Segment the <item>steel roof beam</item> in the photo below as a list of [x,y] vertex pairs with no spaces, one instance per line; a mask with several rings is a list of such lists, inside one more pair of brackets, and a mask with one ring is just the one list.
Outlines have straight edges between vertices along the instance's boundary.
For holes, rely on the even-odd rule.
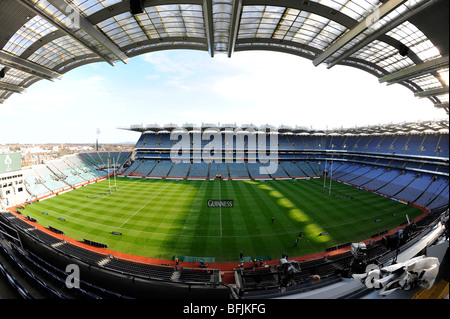
[[212,0],[203,0],[203,5],[204,19],[206,36],[208,48],[208,51],[211,57],[214,57],[214,36],[213,19],[213,15]]
[[449,103],[443,103],[439,104],[435,104],[434,106],[437,108],[443,109],[448,115],[449,113]]
[[431,0],[420,4],[411,11],[401,16],[397,19],[381,28],[371,35],[366,38],[365,39],[343,53],[329,64],[327,66],[328,70],[334,66],[351,55],[367,45],[398,26],[417,14],[434,4],[441,0]]
[[406,1],[407,0],[389,0],[380,6],[376,8],[377,15],[373,14],[375,13],[369,15],[355,26],[347,32],[335,42],[329,46],[326,50],[315,59],[313,60],[313,64],[317,66],[324,62],[328,58],[336,52],[346,45],[355,38],[361,33],[376,22],[380,20]]
[[449,105],[448,101],[447,103],[434,104],[435,107],[438,108],[442,108],[448,110],[449,106]]
[[114,67],[114,62],[109,58],[97,50],[84,40],[77,36],[71,29],[56,21],[52,17],[42,10],[37,7],[29,0],[15,0],[23,5],[37,15],[41,16],[42,18],[62,31],[91,51],[96,54],[108,63]]
[[63,78],[61,74],[38,64],[33,62],[11,54],[4,51],[0,51],[0,62],[5,65],[11,68],[16,69],[35,76],[45,79],[50,80],[59,79]]
[[394,72],[379,79],[379,83],[385,83],[392,84],[408,80],[425,74],[435,72],[443,68],[448,67],[449,63],[449,55],[439,58],[435,59],[407,68]]
[[233,0],[232,15],[231,17],[230,32],[228,47],[228,57],[230,58],[233,54],[238,34],[239,27],[241,14],[242,10],[242,4],[243,0]]
[[8,83],[0,81],[0,89],[10,91],[10,92],[21,93],[25,91],[26,89],[23,87]]
[[65,15],[76,16],[79,23],[80,28],[89,34],[106,48],[115,56],[124,63],[128,63],[129,59],[121,49],[114,43],[96,28],[90,21],[83,17],[76,7],[69,3],[65,0],[46,0],[58,9],[62,13]]
[[416,97],[423,98],[432,96],[436,96],[440,95],[447,94],[449,93],[449,89],[448,87],[444,87],[442,88],[432,89],[415,93],[414,96]]

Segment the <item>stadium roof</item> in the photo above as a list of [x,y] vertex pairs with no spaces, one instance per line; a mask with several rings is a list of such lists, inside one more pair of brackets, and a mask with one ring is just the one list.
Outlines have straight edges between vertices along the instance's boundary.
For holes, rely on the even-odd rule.
[[202,123],[201,125],[189,124],[178,125],[171,123],[165,125],[153,124],[144,125],[140,124],[133,125],[129,127],[121,127],[120,129],[150,134],[167,133],[176,132],[176,130],[182,130],[190,132],[204,132],[211,129],[221,132],[233,131],[240,132],[259,132],[263,131],[268,133],[273,132],[284,134],[326,135],[369,135],[392,134],[415,134],[440,133],[449,134],[449,120],[441,120],[439,121],[428,121],[404,123],[375,125],[350,128],[337,128],[326,130],[318,130],[301,126],[292,127],[282,125],[277,127],[269,125],[258,126],[251,124],[245,124],[241,125],[233,124],[220,124]]
[[130,58],[145,53],[169,49],[190,49],[207,51],[212,58],[217,54],[225,54],[232,58],[234,52],[250,50],[269,50],[293,54],[311,60],[315,66],[324,65],[330,68],[336,65],[344,65],[360,69],[376,76],[381,84],[399,84],[407,87],[419,98],[428,98],[435,107],[443,108],[448,114],[449,101],[448,76],[449,63],[448,32],[449,0],[191,0],[1,0],[0,5],[0,103],[4,103],[13,93],[22,93],[31,85],[42,79],[53,81],[74,68],[94,62],[106,62],[112,65],[128,62]]

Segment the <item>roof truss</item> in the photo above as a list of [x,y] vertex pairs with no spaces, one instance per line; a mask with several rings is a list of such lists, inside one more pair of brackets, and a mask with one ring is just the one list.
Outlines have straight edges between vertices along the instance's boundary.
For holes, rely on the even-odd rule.
[[406,21],[410,18],[421,12],[441,0],[431,0],[426,2],[420,3],[411,11],[403,15],[399,18],[389,23],[382,27],[360,42],[357,43],[353,46],[344,52],[340,55],[334,58],[327,66],[328,69],[334,66],[350,56],[359,50],[382,36],[388,32]]
[[442,57],[425,62],[390,74],[383,77],[379,79],[379,83],[386,83],[391,84],[398,83],[404,81],[430,73],[433,73],[438,71],[449,66],[449,55]]
[[128,63],[129,59],[120,49],[120,48],[109,39],[94,26],[89,22],[89,20],[83,17],[76,7],[69,3],[65,0],[45,0],[47,1],[56,7],[59,11],[68,16],[76,17],[77,22],[79,23],[79,27],[85,31],[89,34],[112,53],[115,56],[124,63]]
[[[329,69],[336,64],[355,67],[370,73],[379,78],[379,82],[391,84],[398,83],[408,88],[419,98],[428,98],[437,107],[448,109],[445,105],[448,101],[448,84],[441,79],[443,73],[438,59],[439,53],[445,56],[443,65],[448,67],[448,44],[442,38],[449,30],[435,31],[442,28],[442,21],[446,19],[443,8],[448,7],[448,0],[345,0],[166,0],[141,0],[143,16],[131,13],[130,0],[9,0],[0,2],[0,64],[6,65],[7,77],[1,80],[3,92],[0,98],[5,100],[14,93],[21,92],[41,78],[52,80],[69,70],[84,63],[105,61],[113,66],[116,61],[128,62],[129,58],[148,52],[170,49],[193,49],[207,51],[211,57],[221,53],[230,57],[236,52],[251,50],[268,50],[293,54],[309,59],[316,65],[326,63]],[[21,82],[14,78],[12,69],[17,69],[32,75]],[[67,22],[76,17],[77,27],[72,27]],[[404,46],[408,49],[406,55],[399,53]],[[433,19],[436,15],[439,19],[434,27]],[[17,20],[9,18],[17,13]]]
[[[16,0],[34,13],[40,16],[47,21],[69,36],[88,49],[103,59],[111,65],[114,65],[114,61],[96,48],[92,44],[88,43],[83,39],[75,33],[75,30],[59,21],[55,19],[49,14],[39,7],[34,4],[31,0]],[[62,14],[69,14],[70,10],[62,10]],[[49,1],[53,0],[46,0],[46,2],[54,5]],[[79,20],[81,24],[81,17],[77,17]],[[61,6],[63,1],[59,1]],[[74,24],[73,27],[79,27]],[[56,9],[61,10],[57,6]],[[70,20],[69,18],[66,22]]]
[[377,8],[375,8],[374,12],[370,14],[360,22],[353,28],[347,32],[341,37],[333,44],[326,49],[323,53],[313,60],[313,64],[317,66],[324,62],[328,58],[337,51],[343,47],[355,38],[362,32],[369,27],[387,15],[393,10],[406,1],[407,0],[389,0]]
[[208,51],[211,57],[214,57],[214,31],[213,27],[212,2],[211,0],[203,0],[203,7],[204,15],[205,29],[208,46]]
[[0,82],[0,89],[5,90],[6,90],[17,93],[21,93],[25,91],[26,89],[20,86],[15,85],[3,82]]
[[235,46],[237,38],[239,27],[240,19],[242,8],[242,0],[233,0],[233,4],[231,20],[231,24],[229,40],[228,49],[228,57],[231,57],[234,51]]
[[0,51],[0,62],[8,67],[17,69],[32,75],[48,80],[61,79],[62,75],[52,70],[33,62],[14,55],[4,51]]

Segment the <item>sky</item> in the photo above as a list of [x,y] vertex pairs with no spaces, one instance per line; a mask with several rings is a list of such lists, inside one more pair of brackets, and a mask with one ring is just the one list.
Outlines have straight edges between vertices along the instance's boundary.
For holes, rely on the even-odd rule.
[[14,94],[0,106],[0,144],[95,143],[99,129],[98,143],[135,143],[139,139],[140,133],[119,129],[138,124],[153,124],[164,125],[170,123],[181,125],[187,123],[198,125],[209,123],[219,124],[232,123],[239,126],[244,124],[301,126],[316,129],[348,128],[361,126],[442,119],[447,117],[444,110],[434,108],[430,100],[415,98],[413,92],[402,86],[380,84],[377,78],[368,73],[351,67],[339,66],[327,69],[325,65],[316,67],[309,60],[284,53],[259,51],[235,52],[231,58],[219,53],[212,59],[207,52],[191,50],[171,50],[151,53],[134,57],[126,64],[118,62],[114,67],[104,62],[82,66],[64,74],[62,79],[53,81],[41,80],[21,94]]

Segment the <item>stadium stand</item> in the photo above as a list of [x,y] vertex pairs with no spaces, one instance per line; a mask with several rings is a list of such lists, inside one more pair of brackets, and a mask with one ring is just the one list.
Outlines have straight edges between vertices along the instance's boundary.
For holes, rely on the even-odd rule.
[[84,179],[80,177],[80,173],[75,170],[69,166],[67,165],[65,161],[61,159],[57,159],[48,163],[47,166],[50,169],[54,175],[58,176],[63,177],[65,182],[69,185],[74,185],[85,182],[84,181]]
[[[375,76],[380,83],[401,85],[413,92],[416,97],[429,100],[434,107],[449,112],[448,85],[448,1],[263,1],[256,4],[251,1],[188,1],[189,5],[176,1],[165,2],[104,0],[64,1],[0,1],[0,29],[2,46],[0,54],[0,104],[42,79],[53,81],[69,71],[89,63],[106,62],[112,66],[144,53],[181,48],[201,50],[213,57],[224,53],[231,57],[238,51],[264,50],[293,54],[309,60],[315,65],[351,67]],[[309,298],[315,298],[314,290],[321,290],[323,295],[343,299],[373,296],[364,286],[338,293],[339,289],[349,283],[354,259],[348,252],[297,263],[288,260],[265,267],[239,267],[234,272],[235,286],[225,288],[215,270],[185,269],[163,265],[143,265],[88,251],[38,229],[31,223],[22,219],[19,212],[0,212],[0,273],[21,298],[127,298],[127,294],[112,291],[109,284],[142,297],[177,297],[187,301],[195,290],[202,296],[228,298],[296,298],[303,293]],[[391,249],[375,241],[367,246],[367,261],[381,265],[395,263],[410,252],[432,254],[439,245],[448,244],[448,163],[449,153],[448,123],[410,123],[378,125],[351,129],[313,130],[306,127],[283,128],[278,140],[280,165],[276,174],[260,174],[261,162],[226,163],[230,178],[325,177],[423,206],[429,214],[416,225],[407,226],[405,244]],[[181,165],[171,163],[168,151],[174,143],[167,132],[179,126],[170,123],[166,125],[135,125],[132,129],[141,133],[133,154],[90,152],[65,157],[60,160],[21,170],[20,178],[30,196],[39,198],[106,177],[117,169],[123,176],[138,177],[214,178],[226,173],[225,166],[200,163]],[[60,266],[75,262],[100,286],[83,281],[83,289],[72,290],[62,289],[65,274]],[[437,239],[431,236],[444,222],[439,213],[447,210],[447,234]],[[24,198],[10,194],[0,198],[1,207],[10,206]],[[8,185],[10,176],[2,175],[3,191],[10,192],[16,189]],[[236,125],[204,124],[205,128],[236,128]],[[142,288],[144,282],[155,288],[150,294]],[[193,147],[203,148],[209,140],[202,140]],[[285,117],[303,116],[300,110]],[[184,124],[187,130],[197,129],[193,124]],[[74,16],[80,23],[73,28]],[[272,317],[288,312],[284,309]],[[14,314],[23,315],[18,307]]]
[[44,185],[44,181],[40,179],[33,169],[29,168],[31,169],[27,169],[23,170],[23,174],[25,181],[25,185],[31,195],[36,196],[41,196],[46,194],[50,192],[50,190]]
[[189,172],[191,165],[190,163],[174,163],[171,170],[170,171],[167,175],[168,178],[186,178]]
[[[264,178],[271,178],[271,177],[267,172],[263,164],[258,161],[259,162],[253,163],[247,163],[247,167],[251,178]],[[261,172],[262,170],[262,174]]]
[[130,174],[134,175],[143,176],[148,176],[155,167],[156,165],[156,161],[154,160],[142,160],[139,166],[135,168],[133,172]]
[[423,194],[425,190],[429,187],[431,183],[431,179],[429,175],[427,175],[416,173],[415,175],[415,179],[408,185],[402,190],[396,194],[395,195],[396,197],[401,198],[407,201],[408,202],[416,202],[416,199]]
[[197,163],[192,163],[188,176],[188,178],[200,178],[205,179],[209,177],[209,165],[211,164],[201,161],[203,162]]
[[[216,178],[219,174],[223,178],[306,178],[326,175],[327,177],[426,208],[432,212],[441,212],[448,208],[448,158],[439,158],[448,148],[438,136],[420,135],[390,136],[343,136],[317,137],[285,135],[280,144],[287,149],[280,152],[277,172],[270,175],[260,173],[259,168],[264,168],[269,164],[250,163],[245,155],[244,163],[236,163],[236,158],[230,163],[173,163],[170,159],[168,147],[173,144],[168,138],[168,134],[146,134],[142,135],[135,147],[136,155],[134,161],[128,153],[85,153],[63,157],[40,166],[22,170],[27,191],[37,197],[57,192],[62,186],[71,187],[79,183],[106,177],[109,162],[117,162],[118,173],[124,176],[170,178]],[[194,269],[164,265],[146,264],[105,255],[68,242],[46,232],[41,231],[11,213],[0,213],[0,221],[19,231],[25,243],[35,242],[72,260],[78,260],[97,269],[121,276],[129,276],[138,280],[149,280],[154,288],[156,283],[215,287],[220,286],[221,271],[217,269]],[[276,265],[242,268],[237,268],[234,273],[237,293],[246,296],[269,296],[281,287],[290,293],[301,293],[317,287],[339,283],[348,273],[353,257],[350,252],[291,264],[297,271],[287,273],[284,266]],[[42,259],[43,251],[35,252],[23,249],[14,244],[2,249],[3,256],[13,255],[28,263],[16,263],[19,268],[33,267],[33,271],[46,273],[50,281],[61,281],[61,270],[48,258]],[[128,289],[115,291],[96,281],[85,281],[85,289],[76,292],[78,297],[87,298],[134,298]],[[370,260],[388,260],[393,253],[379,241],[372,241],[367,247],[367,255]],[[31,281],[40,286],[41,294],[55,298],[69,298],[73,296],[66,291],[56,290],[40,278],[27,275]],[[28,291],[17,281],[15,287],[24,297],[33,298],[33,290]],[[419,238],[419,230],[411,230],[410,239]],[[322,279],[318,285],[310,280],[316,275]],[[428,151],[436,148],[439,142],[442,146],[438,152]],[[343,248],[338,246],[327,248],[330,252]]]
[[313,169],[310,165],[309,161],[297,161],[296,163],[303,172],[304,172],[305,176],[315,176],[317,175]]
[[[261,174],[258,168],[265,166],[258,162],[252,163],[246,159],[244,163],[237,163],[235,157],[231,163],[193,163],[189,166],[176,164],[170,169],[170,164],[165,161],[160,162],[150,176],[165,178],[214,178],[219,175],[225,178],[294,178],[322,176],[324,172],[326,161],[335,162],[332,166],[328,165],[333,178],[348,183],[391,196],[395,196],[409,202],[413,202],[424,193],[431,184],[421,182],[429,175],[434,176],[437,172],[441,172],[448,177],[448,165],[445,160],[448,155],[448,145],[444,142],[448,134],[371,134],[361,135],[337,134],[312,136],[305,134],[298,135],[290,134],[280,134],[278,139],[279,155],[279,164],[277,170],[274,174]],[[144,132],[141,136],[135,147],[137,154],[137,160],[121,174],[127,176],[138,175],[136,169],[143,163],[152,168],[151,159],[158,158],[165,158],[170,162],[169,149],[176,141],[170,140],[169,134],[164,132],[148,134]],[[442,163],[430,163],[430,158],[440,158],[444,155]],[[201,147],[205,146],[208,141],[202,141]],[[424,202],[424,196],[420,203]]]
[[230,177],[229,174],[228,164],[226,163],[219,163],[214,162],[210,163],[210,170],[209,174],[210,178],[215,178],[216,176],[220,176],[227,179]]
[[291,161],[281,161],[280,163],[281,165],[290,177],[293,178],[304,177],[305,175],[303,171],[297,166],[295,162]]
[[[149,133],[144,131],[135,146],[136,160],[121,173],[125,176],[148,176],[162,178],[191,178],[212,179],[219,175],[223,178],[256,179],[298,178],[323,176],[325,171],[334,179],[422,206],[426,206],[434,202],[433,207],[440,206],[447,197],[444,184],[438,184],[441,180],[448,183],[448,150],[449,146],[445,142],[449,134],[421,134],[417,133],[405,134],[365,134],[357,135],[345,134],[315,135],[286,133],[278,136],[279,160],[276,172],[268,175],[264,164],[260,163],[256,155],[256,162],[248,158],[249,154],[245,154],[243,163],[238,163],[236,153],[229,163],[208,163],[195,161],[191,164],[171,163],[170,156],[170,147],[178,141],[171,140],[168,132]],[[204,147],[209,141],[202,140],[199,146]],[[98,163],[99,159],[93,155],[89,156]],[[266,135],[266,144],[270,142],[269,135]],[[164,159],[156,163],[154,159]],[[225,139],[221,145],[225,145]]]
[[401,170],[403,171],[399,171],[397,175],[389,184],[377,189],[378,192],[385,194],[390,194],[394,196],[399,192],[409,185],[414,179],[415,177],[413,173],[412,172],[408,172]]
[[233,165],[229,165],[230,177],[230,178],[249,179],[250,177],[248,170],[245,163],[234,163]]
[[[94,153],[83,153],[65,156],[61,158],[49,161],[47,163],[24,168],[20,171],[22,175],[27,194],[31,197],[36,198],[42,197],[57,193],[107,176],[108,161],[115,163],[115,168],[109,168],[111,173],[116,169],[121,166],[130,155],[129,151],[120,153],[118,152],[96,152]],[[11,198],[10,205],[19,203],[12,197]],[[23,203],[25,198],[29,199],[26,195],[21,196]],[[20,197],[18,192],[15,196]]]
[[156,162],[155,166],[153,169],[147,176],[152,177],[166,177],[173,165],[172,161],[166,160],[163,160]]
[[140,166],[143,161],[139,160],[135,161],[134,161],[131,166],[128,167],[123,174],[125,175],[129,175],[133,174],[134,171]]
[[[75,292],[68,288],[61,290],[66,284],[67,273],[57,264],[53,264],[52,259],[47,256],[43,258],[46,254],[41,249],[38,254],[32,251],[18,247],[14,242],[8,243],[7,247],[1,244],[6,242],[4,236],[0,232],[0,256],[6,256],[13,261],[17,267],[21,269],[26,276],[39,286],[38,297],[45,296],[59,299],[78,298],[100,299],[105,298],[123,298],[127,299],[139,297],[142,292],[136,293],[136,285],[135,281],[141,279],[155,282],[176,283],[189,285],[190,289],[195,289],[195,286],[203,287],[199,290],[207,290],[207,294],[215,291],[214,295],[219,294],[223,296],[229,294],[227,289],[216,289],[220,284],[220,269],[201,269],[176,267],[165,265],[155,265],[139,263],[135,261],[120,259],[75,245],[34,228],[30,228],[29,224],[10,213],[1,213],[0,214],[0,222],[25,233],[22,238],[25,243],[30,240],[48,247],[44,250],[54,251],[65,256],[73,262],[81,261],[90,267],[112,272],[117,276],[125,275],[132,279],[126,280],[128,286],[127,290],[131,293],[132,297],[105,287],[105,274],[92,277],[98,279],[93,282],[89,276]],[[27,298],[34,299],[36,298],[19,284],[13,277],[9,277],[18,291]],[[156,292],[151,289],[146,291],[156,295],[161,292],[158,288]],[[53,287],[54,283],[60,284],[58,291]],[[211,285],[216,288],[209,290],[204,288]],[[36,275],[37,273],[45,275],[46,279]],[[33,267],[33,272],[29,270],[28,266]],[[112,286],[117,287],[113,279]],[[173,291],[169,290],[169,296]],[[6,269],[2,272],[7,274]],[[0,257],[0,268],[2,266]],[[21,262],[25,261],[27,265]]]
[[[272,177],[276,179],[290,178],[290,177],[281,164],[281,162],[278,162],[277,169],[274,173],[271,174]],[[265,166],[268,166],[270,164],[265,164]]]
[[382,171],[384,172],[376,178],[365,184],[364,185],[365,188],[373,190],[377,190],[382,187],[388,184],[397,176],[398,172],[390,168],[386,168]]

